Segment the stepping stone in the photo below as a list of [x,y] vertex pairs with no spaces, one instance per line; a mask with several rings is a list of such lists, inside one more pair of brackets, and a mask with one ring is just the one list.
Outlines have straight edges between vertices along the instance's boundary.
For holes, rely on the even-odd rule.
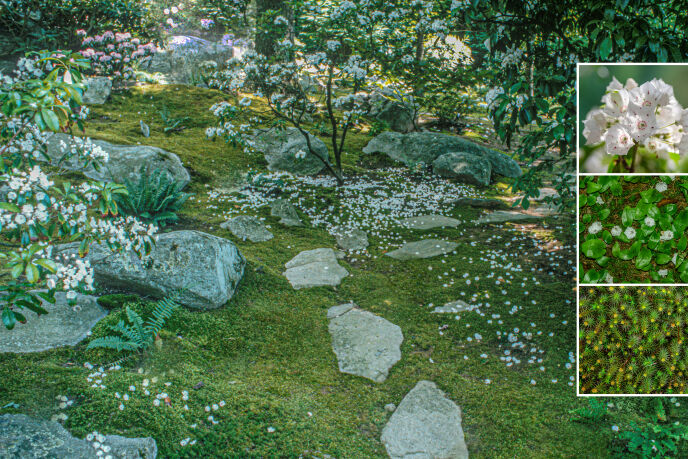
[[329,248],[321,248],[302,252],[297,255],[291,260],[285,264],[286,271],[282,274],[287,278],[294,289],[307,288],[321,286],[336,286],[340,284],[343,278],[349,274],[347,270],[338,264],[334,250]]
[[39,315],[26,309],[21,311],[27,318],[26,324],[17,323],[13,330],[7,330],[4,326],[0,326],[0,353],[12,352],[17,353],[37,352],[63,346],[74,346],[84,339],[95,324],[107,315],[107,311],[98,304],[95,296],[77,294],[75,310],[69,305],[65,292],[56,292],[55,297],[56,301],[53,305],[42,299],[42,307],[48,311],[47,315]]
[[436,307],[434,309],[431,313],[454,313],[469,312],[477,308],[475,306],[471,305],[461,300],[456,301],[447,303],[445,305]]
[[459,207],[464,207],[468,206],[476,208],[493,209],[497,209],[501,208],[508,207],[506,203],[501,200],[497,199],[475,198],[460,198],[453,201],[449,203]]
[[[108,455],[118,458],[135,459],[154,459],[157,455],[157,446],[155,441],[152,437],[140,438],[129,438],[116,435],[110,435],[104,436],[104,441],[97,445],[95,441],[90,441],[74,437],[58,422],[38,419],[21,414],[7,414],[0,416],[0,457],[10,459],[44,458],[95,459],[102,458]],[[109,447],[109,452],[105,453],[102,447]],[[101,455],[96,454],[100,451]]]
[[365,250],[369,245],[368,237],[365,231],[355,228],[345,228],[340,226],[332,228],[330,232],[335,236],[338,246],[347,251],[356,251]]
[[270,204],[271,208],[271,216],[279,217],[281,218],[280,223],[286,226],[304,226],[293,205],[286,200],[282,199],[277,199]]
[[429,239],[406,243],[400,248],[385,254],[385,255],[398,260],[406,260],[428,258],[445,254],[450,253],[458,247],[458,243],[443,240]]
[[253,242],[262,242],[267,241],[273,238],[273,235],[258,218],[252,216],[240,215],[221,224],[220,227],[224,229],[229,229],[235,236],[240,238],[245,241],[247,239]]
[[469,457],[461,424],[462,420],[461,409],[430,381],[420,381],[404,398],[392,415],[382,432],[381,440],[385,446],[389,456],[394,459],[465,459]]
[[422,216],[406,218],[400,221],[401,224],[411,229],[424,230],[442,227],[457,227],[461,221],[453,218],[440,215],[422,215]]
[[542,220],[543,216],[533,215],[523,213],[514,211],[494,211],[479,218],[475,223],[478,224],[494,223],[517,222],[537,222]]
[[389,370],[401,357],[400,346],[403,340],[403,335],[400,327],[370,312],[361,310],[353,303],[331,307],[327,314],[333,349],[338,359],[339,368],[341,372],[364,377],[377,382],[383,382],[387,377]]

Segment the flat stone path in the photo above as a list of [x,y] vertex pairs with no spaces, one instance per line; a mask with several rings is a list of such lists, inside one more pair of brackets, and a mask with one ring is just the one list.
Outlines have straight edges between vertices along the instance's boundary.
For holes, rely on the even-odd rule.
[[288,280],[294,289],[307,288],[321,286],[337,286],[349,274],[347,270],[338,263],[334,250],[330,248],[320,248],[301,252],[291,260],[285,264],[286,271],[283,274]]
[[385,446],[389,456],[394,459],[468,459],[468,452],[461,423],[462,417],[460,408],[443,393],[432,381],[420,381],[403,399],[388,421],[382,432],[381,440]]
[[459,225],[460,221],[454,218],[438,215],[430,214],[432,215],[425,215],[414,217],[406,218],[400,221],[401,224],[411,229],[425,230],[443,227],[456,227]]
[[398,260],[405,260],[429,258],[449,253],[456,249],[458,247],[458,243],[443,240],[429,239],[419,241],[409,242],[398,249],[385,254],[385,255]]
[[401,357],[400,346],[403,340],[403,335],[400,327],[376,315],[360,309],[353,303],[331,307],[327,314],[333,349],[338,359],[339,368],[341,372],[364,377],[377,382],[383,382],[387,378],[389,370]]

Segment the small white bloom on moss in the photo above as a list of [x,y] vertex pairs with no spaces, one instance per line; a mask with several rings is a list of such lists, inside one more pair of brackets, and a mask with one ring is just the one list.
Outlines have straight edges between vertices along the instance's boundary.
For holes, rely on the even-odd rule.
[[612,236],[616,237],[620,236],[622,232],[622,228],[621,227],[617,225],[612,228],[611,231]]
[[673,239],[674,237],[674,233],[670,230],[666,230],[668,231],[662,231],[660,238],[661,241],[668,241]]
[[634,228],[630,227],[629,227],[624,231],[624,235],[629,239],[633,239],[636,235],[636,232]]
[[592,234],[596,234],[600,232],[602,230],[602,226],[601,222],[597,221],[595,222],[593,222],[588,229],[588,233]]
[[654,227],[655,225],[655,220],[651,217],[647,216],[644,220],[645,225],[649,227]]
[[663,193],[663,192],[667,190],[668,187],[666,183],[660,180],[655,186],[656,190]]

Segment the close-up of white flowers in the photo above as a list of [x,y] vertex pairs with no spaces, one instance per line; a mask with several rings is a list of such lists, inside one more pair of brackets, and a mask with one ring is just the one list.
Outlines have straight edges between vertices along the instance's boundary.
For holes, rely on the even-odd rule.
[[616,157],[612,162],[610,172],[634,172],[639,154],[678,162],[677,155],[688,154],[688,109],[684,109],[675,97],[673,87],[662,80],[656,78],[639,85],[630,77],[623,86],[617,79],[613,78],[602,98],[602,107],[591,110],[586,116],[582,133],[586,141],[586,145],[604,145],[605,152]]

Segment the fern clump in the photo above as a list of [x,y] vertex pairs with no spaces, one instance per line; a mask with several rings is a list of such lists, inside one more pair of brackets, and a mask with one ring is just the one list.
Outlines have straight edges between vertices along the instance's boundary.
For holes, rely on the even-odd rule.
[[158,169],[149,174],[143,166],[140,171],[140,177],[138,182],[125,181],[125,185],[128,193],[124,195],[117,195],[116,200],[119,211],[126,216],[135,216],[145,221],[161,226],[178,220],[177,213],[190,195],[181,191],[183,185],[175,182],[168,174]]
[[154,342],[156,337],[165,325],[165,321],[171,317],[179,305],[173,298],[165,298],[157,302],[150,316],[145,320],[137,313],[128,306],[124,309],[128,323],[121,319],[116,325],[109,327],[114,332],[119,335],[111,335],[94,339],[88,344],[87,349],[100,348],[113,349],[120,352],[125,351],[144,351]]
[[580,379],[580,392],[588,394],[676,394],[688,392],[688,349],[686,349],[684,325],[688,322],[688,310],[684,303],[686,289],[682,287],[651,287],[645,288],[602,287],[593,289],[582,289],[579,307]]

